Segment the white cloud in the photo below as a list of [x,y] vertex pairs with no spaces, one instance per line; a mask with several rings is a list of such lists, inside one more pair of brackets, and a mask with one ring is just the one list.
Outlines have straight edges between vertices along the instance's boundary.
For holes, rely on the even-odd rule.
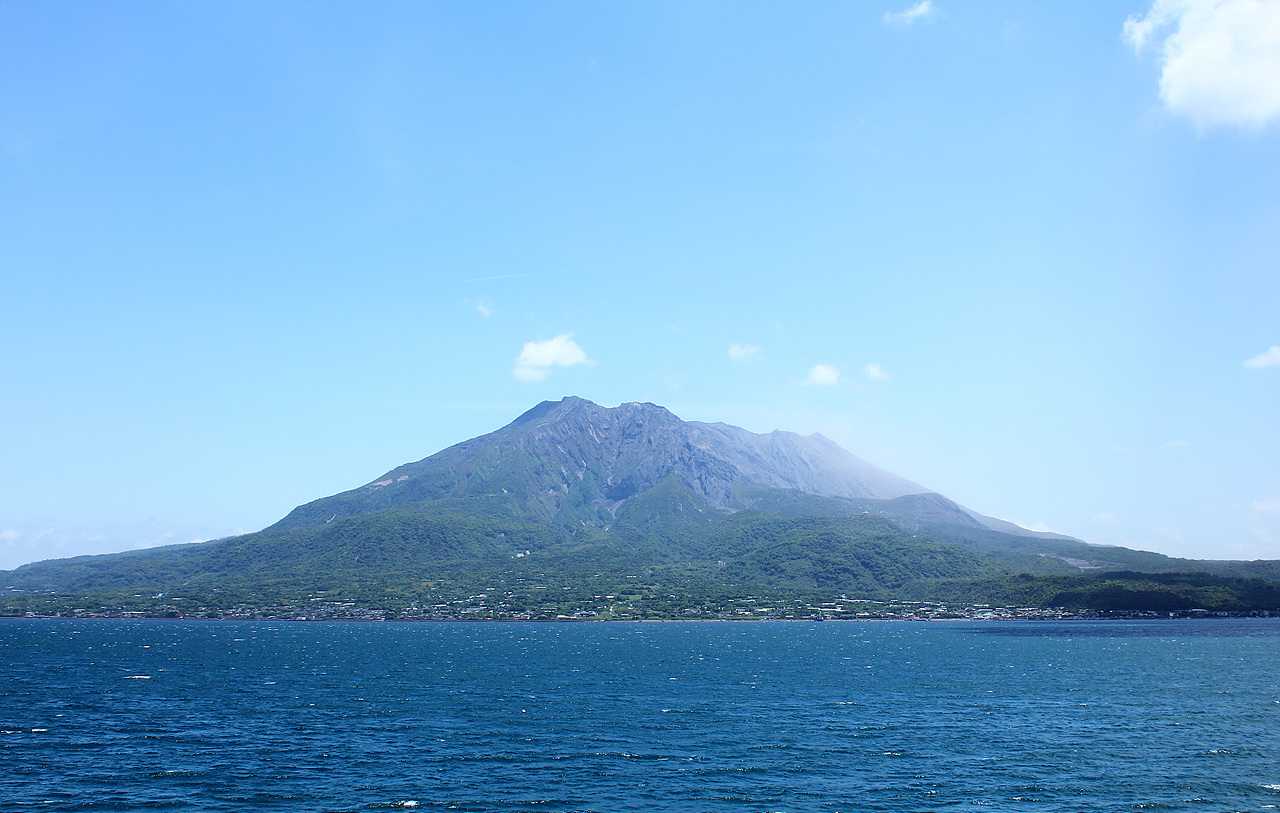
[[810,385],[819,386],[832,386],[837,384],[839,379],[840,374],[838,369],[832,366],[821,364],[816,364],[811,368],[805,383]]
[[1182,448],[1191,446],[1191,442],[1184,440],[1174,440],[1162,444],[1162,448]]
[[1257,369],[1276,366],[1280,366],[1280,346],[1272,346],[1269,350],[1255,357],[1249,359],[1243,362],[1244,366]]
[[761,351],[760,347],[750,344],[733,344],[728,348],[728,353],[731,358],[736,361],[752,361],[758,358]]
[[543,380],[554,366],[569,366],[595,363],[572,339],[572,333],[565,333],[547,341],[526,343],[516,361],[513,373],[519,380],[531,383]]
[[1144,16],[1132,15],[1124,22],[1123,39],[1141,53],[1149,44],[1159,48],[1161,65],[1160,95],[1169,111],[1187,118],[1202,128],[1220,125],[1261,126],[1280,117],[1280,3],[1275,0],[1156,0]]
[[865,365],[863,371],[869,381],[887,381],[891,378],[889,376],[878,363],[871,362]]
[[492,315],[494,303],[490,300],[483,297],[476,302],[475,308],[483,316],[488,317]]
[[1253,510],[1261,512],[1280,512],[1280,498],[1270,498],[1272,499],[1253,501],[1252,506]]
[[886,12],[883,17],[886,24],[897,27],[909,27],[919,22],[928,24],[937,17],[937,10],[931,0],[919,0],[921,1],[900,12]]

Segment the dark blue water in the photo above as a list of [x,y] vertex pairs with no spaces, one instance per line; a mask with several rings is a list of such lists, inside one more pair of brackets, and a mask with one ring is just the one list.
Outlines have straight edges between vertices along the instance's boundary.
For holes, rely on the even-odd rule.
[[0,810],[357,811],[404,807],[473,811],[1094,811],[1098,810],[1261,811],[1280,806],[1280,619],[1140,622],[516,624],[29,621],[0,622]]

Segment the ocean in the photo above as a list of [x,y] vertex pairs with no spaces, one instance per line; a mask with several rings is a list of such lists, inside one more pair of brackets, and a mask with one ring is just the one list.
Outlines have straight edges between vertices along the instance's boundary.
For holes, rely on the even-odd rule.
[[0,811],[361,811],[404,808],[481,811],[1263,811],[1280,806],[1280,618],[1097,622],[383,623],[9,620],[0,622]]

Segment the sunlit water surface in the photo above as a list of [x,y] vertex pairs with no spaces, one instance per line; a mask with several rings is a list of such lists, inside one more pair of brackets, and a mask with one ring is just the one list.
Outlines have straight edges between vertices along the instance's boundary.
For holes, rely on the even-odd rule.
[[0,625],[0,811],[359,811],[402,807],[472,811],[1263,811],[1280,806],[1280,619],[1128,622],[762,623],[319,623],[12,620]]

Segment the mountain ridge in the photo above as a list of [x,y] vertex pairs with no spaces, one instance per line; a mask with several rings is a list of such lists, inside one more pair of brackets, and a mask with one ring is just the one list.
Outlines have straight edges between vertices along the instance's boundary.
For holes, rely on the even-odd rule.
[[963,596],[983,601],[1104,603],[1122,607],[1264,609],[1280,592],[1280,562],[1196,562],[1141,551],[1093,546],[1070,537],[1029,531],[976,513],[931,490],[867,463],[820,435],[757,434],[724,423],[684,422],[664,407],[635,401],[607,409],[579,397],[539,403],[499,429],[395,468],[362,486],[306,503],[261,532],[199,544],[35,563],[4,573],[0,589],[29,606],[56,607],[115,602],[122,606],[163,607],[177,595],[194,608],[247,607],[267,601],[308,602],[342,600],[415,612],[501,594],[489,617],[542,617],[550,611],[596,613],[617,595],[662,617],[690,611],[718,618],[735,614],[734,602],[768,596],[779,601],[924,599]]
[[609,409],[572,395],[559,401],[543,401],[498,430],[454,445],[420,460],[395,467],[366,485],[300,506],[268,530],[302,527],[374,510],[424,500],[502,492],[526,499],[531,512],[542,518],[601,527],[610,523],[621,504],[672,471],[692,490],[718,510],[740,510],[733,486],[744,482],[845,499],[887,499],[931,490],[860,460],[825,437],[778,431],[761,435],[723,423],[684,422],[662,406],[632,401]]

